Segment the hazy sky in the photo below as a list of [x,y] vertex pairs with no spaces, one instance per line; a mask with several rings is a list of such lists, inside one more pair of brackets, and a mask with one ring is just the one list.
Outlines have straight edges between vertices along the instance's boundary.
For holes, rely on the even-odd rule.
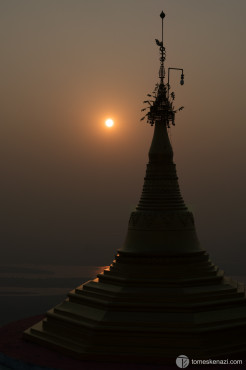
[[[246,113],[245,108],[246,66],[246,2],[242,0],[169,0],[163,1],[135,0],[0,0],[1,83],[0,87],[1,143],[0,167],[1,171],[1,263],[42,263],[109,264],[116,250],[123,244],[130,213],[138,202],[141,193],[148,151],[152,138],[153,128],[140,121],[142,102],[158,81],[159,55],[154,39],[160,38],[161,24],[159,15],[162,10],[166,13],[164,28],[164,40],[167,51],[166,67],[184,67],[185,83],[181,88],[178,73],[172,73],[171,84],[176,93],[176,106],[184,105],[185,109],[177,115],[176,126],[170,130],[183,198],[194,214],[200,242],[217,259],[245,260],[246,254],[245,212],[246,204],[245,190],[246,186]],[[107,117],[115,118],[115,127],[109,130],[105,128],[104,121]]]

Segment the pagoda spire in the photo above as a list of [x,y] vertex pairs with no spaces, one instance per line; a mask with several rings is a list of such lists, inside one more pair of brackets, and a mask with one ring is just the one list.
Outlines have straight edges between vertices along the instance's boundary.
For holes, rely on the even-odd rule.
[[[130,217],[126,239],[122,249],[128,252],[159,254],[188,253],[201,250],[199,242],[196,233],[193,216],[185,204],[180,191],[176,169],[176,166],[173,161],[173,150],[169,138],[167,130],[170,126],[170,121],[174,126],[175,115],[176,111],[174,110],[173,103],[169,97],[169,91],[170,85],[164,83],[165,73],[164,64],[166,52],[163,43],[163,23],[165,15],[163,10],[160,15],[162,24],[162,41],[155,39],[156,43],[159,47],[160,55],[160,65],[159,74],[160,82],[156,84],[156,88],[154,92],[147,95],[154,98],[154,100],[145,102],[149,103],[149,110],[147,114],[147,122],[155,126],[151,145],[148,153],[149,157],[141,196],[138,204],[136,208],[132,213]],[[175,94],[171,93],[172,100],[174,100]]]

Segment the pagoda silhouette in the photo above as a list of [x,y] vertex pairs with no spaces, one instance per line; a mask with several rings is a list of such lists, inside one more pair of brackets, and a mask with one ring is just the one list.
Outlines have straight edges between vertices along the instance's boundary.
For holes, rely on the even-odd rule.
[[146,115],[142,118],[155,127],[141,196],[137,206],[130,216],[127,235],[124,244],[118,251],[111,265],[94,279],[85,283],[68,293],[67,299],[47,312],[44,319],[24,332],[24,338],[76,358],[89,360],[149,363],[174,363],[179,354],[195,359],[239,358],[246,354],[246,307],[245,286],[225,277],[223,272],[211,262],[208,254],[200,245],[197,236],[193,216],[185,204],[180,191],[176,169],[173,159],[173,153],[168,134],[168,128],[175,123],[175,113],[184,107],[175,110],[173,103],[175,96],[170,90],[169,77],[172,69],[181,71],[181,86],[185,82],[182,68],[168,68],[168,82],[164,83],[165,75],[164,63],[166,52],[163,42],[163,24],[165,13],[160,14],[162,25],[162,41],[156,40],[160,53],[159,82],[146,101]]

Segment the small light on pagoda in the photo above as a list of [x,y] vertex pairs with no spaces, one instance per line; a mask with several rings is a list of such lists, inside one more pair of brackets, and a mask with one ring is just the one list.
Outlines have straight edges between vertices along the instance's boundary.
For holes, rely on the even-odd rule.
[[181,79],[180,84],[183,85],[184,85],[184,74],[182,72],[181,77]]

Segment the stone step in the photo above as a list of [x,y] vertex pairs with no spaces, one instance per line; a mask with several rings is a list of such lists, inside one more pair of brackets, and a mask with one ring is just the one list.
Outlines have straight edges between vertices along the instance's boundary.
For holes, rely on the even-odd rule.
[[141,268],[141,266],[137,267],[133,266],[117,266],[119,265],[114,266],[110,265],[109,269],[105,269],[103,273],[105,275],[124,277],[131,278],[143,278],[147,279],[147,278],[151,281],[154,279],[161,279],[165,280],[166,279],[178,278],[186,279],[190,278],[207,277],[216,275],[218,271],[218,267],[213,265],[209,266],[205,268],[198,269],[194,266],[192,269],[188,269],[186,266],[182,266],[182,267],[178,269],[172,268],[163,268],[158,269],[152,268]]
[[145,295],[149,299],[152,297],[161,297],[159,296],[167,297],[171,296],[176,297],[176,296],[183,297],[192,297],[196,298],[203,297],[210,295],[214,298],[219,296],[239,294],[244,295],[244,291],[240,291],[240,290],[230,286],[226,285],[225,286],[221,285],[196,287],[193,287],[189,289],[175,288],[170,289],[165,288],[155,289],[139,289],[129,288],[121,289],[117,286],[112,289],[112,285],[106,284],[98,283],[93,286],[86,286],[84,285],[75,289],[76,293],[81,294],[97,294],[107,296],[114,297],[118,296],[126,298],[136,297]]
[[185,255],[167,256],[160,256],[145,255],[135,254],[124,251],[119,251],[115,257],[116,262],[123,264],[151,265],[160,266],[160,265],[164,267],[172,265],[177,266],[190,265],[188,266],[197,265],[203,263],[213,263],[209,258],[208,253],[204,253],[204,251],[199,251],[198,253],[194,253]]
[[216,295],[220,293],[226,292],[230,293],[239,291],[243,293],[244,289],[238,290],[237,285],[233,285],[223,282],[221,284],[207,285],[187,287],[178,286],[174,287],[148,287],[144,286],[142,287],[122,286],[103,283],[99,282],[98,278],[85,283],[77,288],[78,290],[82,290],[93,292],[100,292],[112,294],[117,295],[115,294],[127,295],[127,296],[131,294],[136,295],[137,293],[149,295],[154,294],[177,294],[182,295],[187,294],[187,295],[191,294],[199,296],[199,295],[208,294]]
[[217,294],[197,294],[181,295],[183,296],[173,294],[169,295],[167,294],[163,295],[145,294],[134,294],[124,295],[120,294],[116,296],[107,292],[91,292],[84,290],[79,291],[76,288],[75,293],[83,296],[84,297],[90,297],[98,299],[107,300],[124,303],[130,300],[132,304],[136,302],[144,304],[147,302],[151,301],[151,304],[156,303],[172,304],[170,303],[181,304],[191,302],[197,303],[206,301],[206,305],[209,302],[217,302],[221,300],[231,300],[235,299],[244,298],[244,293],[234,292],[222,292],[218,291]]
[[244,297],[244,291],[239,291],[234,288],[225,290],[218,287],[216,291],[206,290],[208,291],[203,290],[203,292],[194,291],[190,290],[189,292],[169,292],[161,290],[151,291],[144,291],[136,293],[136,291],[120,292],[116,293],[111,291],[97,289],[92,289],[92,290],[79,287],[75,289],[75,293],[82,295],[85,297],[89,297],[106,300],[108,299],[115,302],[121,302],[130,301],[131,303],[136,302],[140,302],[145,303],[150,301],[152,305],[152,303],[156,302],[163,303],[178,302],[182,303],[193,302],[197,303],[201,301],[212,302],[212,301],[227,300],[237,299],[243,297]]
[[213,284],[214,282],[218,282],[222,280],[224,273],[222,270],[218,270],[218,273],[214,276],[209,276],[195,278],[191,278],[183,279],[185,278],[175,279],[176,278],[169,279],[168,278],[162,279],[148,279],[144,278],[140,279],[133,278],[129,279],[129,278],[103,274],[102,273],[97,275],[100,281],[109,283],[114,284],[134,286],[144,285],[145,286],[152,286],[156,284],[156,286],[165,286],[163,287],[170,286],[188,286]]
[[185,330],[194,331],[201,331],[205,332],[211,330],[211,328],[217,328],[246,325],[246,321],[245,306],[222,308],[220,312],[218,311],[205,310],[194,315],[188,312],[183,315],[177,312],[156,312],[154,316],[151,311],[146,312],[142,311],[137,312],[129,311],[105,311],[105,309],[93,308],[85,306],[81,310],[81,305],[76,303],[66,302],[66,305],[62,304],[58,305],[57,309],[53,309],[48,312],[44,323],[53,321],[57,322],[72,323],[84,327],[84,330],[97,325],[98,329],[110,327],[113,331],[117,327],[127,331],[133,331],[137,330],[146,331],[165,332],[177,331],[182,332]]
[[106,307],[115,310],[144,311],[149,310],[155,312],[155,311],[170,310],[181,312],[187,310],[200,308],[204,310],[209,306],[211,310],[215,306],[217,307],[222,305],[231,306],[238,304],[243,304],[246,306],[245,294],[239,293],[230,294],[219,297],[208,297],[210,296],[200,297],[199,301],[196,299],[186,299],[186,296],[178,297],[167,296],[163,301],[152,301],[143,296],[145,299],[141,299],[128,301],[116,298],[112,296],[111,298],[95,294],[90,296],[85,294],[79,294],[74,291],[67,294],[70,302],[94,306],[96,305],[100,307]]
[[143,202],[157,202],[155,203],[162,202],[170,203],[175,202],[180,203],[184,203],[184,202],[181,196],[171,196],[173,197],[168,196],[164,196],[156,194],[148,194],[150,195],[145,194],[147,195],[142,195],[140,199],[139,204]]
[[146,264],[137,264],[139,263],[131,264],[121,263],[121,261],[119,260],[113,260],[113,261],[109,267],[111,268],[109,269],[116,269],[123,270],[123,269],[131,271],[134,269],[136,271],[140,271],[148,269],[150,271],[154,270],[158,271],[162,271],[166,276],[166,272],[175,270],[178,271],[203,271],[209,271],[214,269],[215,265],[210,261],[202,261],[199,263],[193,264],[195,263],[187,264],[181,263],[178,265],[172,265],[168,264],[164,265]]
[[157,206],[159,205],[154,206],[153,204],[145,205],[147,204],[137,205],[136,209],[142,211],[146,210],[151,211],[159,211],[163,210],[168,211],[178,211],[187,210],[187,208],[184,204],[184,206],[180,205],[176,205],[168,206],[167,205],[163,206]]

